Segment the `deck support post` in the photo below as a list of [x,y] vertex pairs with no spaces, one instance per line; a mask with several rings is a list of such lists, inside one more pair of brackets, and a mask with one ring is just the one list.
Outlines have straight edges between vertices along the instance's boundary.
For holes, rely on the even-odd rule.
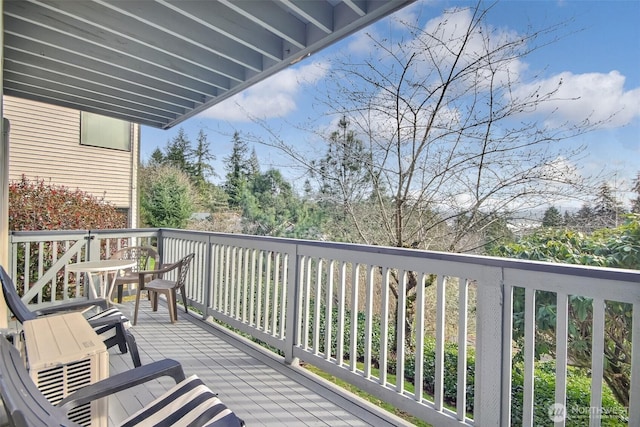
[[476,426],[508,426],[511,420],[502,420],[502,404],[509,405],[509,402],[502,402],[503,353],[503,346],[510,344],[503,342],[503,328],[511,326],[504,324],[503,315],[503,306],[504,302],[502,272],[501,268],[489,268],[477,287],[477,320],[475,374],[475,390],[474,421]]
[[284,355],[285,363],[291,365],[298,365],[299,359],[294,356],[294,349],[297,344],[298,346],[299,338],[298,330],[300,310],[299,303],[300,275],[299,266],[298,247],[296,244],[292,253],[289,253],[287,259],[287,286],[285,328],[285,346]]

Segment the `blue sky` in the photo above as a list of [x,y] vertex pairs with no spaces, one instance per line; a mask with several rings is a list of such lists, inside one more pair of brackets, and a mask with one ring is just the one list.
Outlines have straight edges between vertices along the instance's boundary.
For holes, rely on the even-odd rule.
[[[540,73],[540,85],[563,78],[562,88],[567,97],[581,97],[578,101],[557,106],[563,119],[571,121],[589,115],[596,118],[617,114],[604,128],[565,142],[577,146],[586,143],[588,155],[577,165],[585,176],[604,172],[610,184],[616,188],[621,199],[628,200],[631,181],[640,170],[640,27],[640,0],[606,0],[594,1],[572,0],[502,0],[490,11],[488,23],[505,31],[525,32],[528,26],[539,28],[567,21],[568,25],[561,31],[562,39],[524,58],[522,67],[531,73]],[[224,176],[223,158],[230,153],[232,132],[260,134],[263,130],[247,119],[247,114],[265,119],[272,129],[282,129],[283,139],[310,145],[310,136],[293,130],[292,124],[303,124],[307,119],[323,112],[313,108],[315,98],[322,89],[328,61],[333,55],[342,55],[363,49],[364,33],[384,34],[395,29],[392,19],[420,16],[422,21],[437,19],[445,8],[469,5],[461,1],[421,1],[309,58],[170,130],[159,130],[143,126],[141,156],[144,160],[158,147],[163,148],[181,126],[193,142],[201,128],[207,135],[211,150],[218,158],[213,165],[219,175]],[[299,180],[300,172],[289,167],[292,162],[278,152],[265,146],[255,145],[263,170],[275,166],[293,181]]]

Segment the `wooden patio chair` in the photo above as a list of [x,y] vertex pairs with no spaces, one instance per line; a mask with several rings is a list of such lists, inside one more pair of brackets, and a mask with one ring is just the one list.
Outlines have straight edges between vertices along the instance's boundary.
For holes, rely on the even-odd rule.
[[[161,266],[158,270],[139,272],[139,282],[136,296],[133,325],[137,325],[137,319],[141,292],[146,290],[149,294],[151,301],[153,311],[157,311],[158,303],[158,294],[164,294],[167,300],[167,304],[171,323],[177,322],[177,314],[176,291],[179,289],[181,293],[184,305],[185,311],[188,312],[187,298],[186,296],[185,283],[190,264],[196,254],[192,253],[175,263]],[[177,269],[177,276],[176,280],[168,280],[163,278],[163,275]],[[148,280],[149,275],[153,280]]]
[[218,397],[195,376],[186,378],[181,365],[177,361],[170,359],[161,360],[117,374],[103,380],[85,386],[69,395],[54,405],[43,395],[31,378],[25,367],[21,354],[5,337],[0,336],[0,396],[4,405],[4,414],[9,426],[22,427],[46,427],[55,426],[80,427],[68,418],[69,412],[79,406],[164,376],[172,377],[177,384],[157,399],[124,420],[119,426],[148,426],[177,427],[181,426],[242,427],[245,423],[222,403]]
[[134,366],[142,366],[135,338],[127,328],[130,323],[128,318],[116,308],[108,308],[108,302],[104,299],[82,300],[56,305],[35,311],[31,311],[18,294],[12,280],[1,265],[0,268],[0,279],[5,300],[9,309],[20,323],[46,315],[68,311],[77,311],[94,306],[99,307],[102,311],[87,317],[87,321],[104,342],[107,348],[117,345],[122,354],[130,353]]
[[[124,270],[115,278],[115,285],[117,288],[117,302],[122,304],[124,285],[137,284],[139,281],[138,271],[142,271],[156,269],[159,263],[158,252],[156,248],[149,246],[133,246],[123,248],[114,252],[109,259],[117,259],[138,260],[137,265],[129,269]],[[152,276],[145,276],[150,280]],[[110,276],[109,280],[113,279]]]

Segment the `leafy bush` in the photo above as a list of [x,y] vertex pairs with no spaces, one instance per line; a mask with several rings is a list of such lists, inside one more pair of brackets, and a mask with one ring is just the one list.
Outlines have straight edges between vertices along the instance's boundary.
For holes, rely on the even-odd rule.
[[163,227],[183,229],[194,212],[196,195],[188,176],[179,169],[169,166],[157,166],[141,169],[140,174],[140,181],[141,195],[140,199],[141,217],[145,225],[152,227]]
[[[66,187],[52,184],[45,184],[44,180],[30,181],[23,175],[20,180],[10,183],[9,188],[9,229],[14,231],[110,229],[126,227],[126,218],[123,214],[118,212],[114,206],[90,194],[77,189],[73,190]],[[39,268],[38,263],[38,257],[30,256],[29,275],[25,270],[25,246],[18,246],[17,257],[18,276],[16,282],[20,294],[23,290],[24,282],[26,277],[36,277]],[[38,243],[32,243],[30,249],[31,254],[40,253],[43,259],[43,267],[46,271],[52,264],[54,259],[59,259],[64,250],[63,245],[54,246],[51,242],[45,242],[41,248]],[[43,297],[50,298],[51,290],[48,285],[43,291]],[[58,284],[58,289],[62,289],[63,277],[61,273],[57,278]],[[53,250],[55,246],[58,252],[54,257]]]
[[38,230],[69,230],[122,228],[126,226],[126,219],[124,215],[118,212],[114,206],[101,199],[78,189],[72,190],[66,187],[52,184],[45,184],[44,180],[30,181],[23,175],[20,180],[10,183],[9,188],[9,229],[15,231]]
[[[590,401],[590,378],[586,370],[568,367],[567,382],[567,413],[566,426],[578,426],[588,425]],[[553,426],[548,411],[555,400],[555,362],[536,362],[534,384],[534,426]],[[444,343],[443,396],[445,403],[455,406],[457,401],[457,379],[458,347],[456,343]],[[619,426],[626,425],[626,412],[624,406],[619,404],[610,388],[606,384],[603,388],[602,408],[604,414],[601,421],[603,426]],[[512,373],[512,386],[511,419],[512,425],[521,425],[523,413],[523,389],[524,379],[522,362],[515,362]],[[428,394],[433,396],[435,389],[435,375],[436,341],[431,337],[425,337],[422,388]],[[466,410],[469,414],[474,412],[475,368],[475,352],[473,348],[467,348],[466,395]],[[373,320],[373,329],[371,335],[372,351],[371,362],[374,366],[379,365],[381,336],[380,317],[376,316]],[[358,322],[358,334],[357,345],[358,361],[363,361],[365,337],[365,315],[360,311],[357,316]],[[415,353],[407,353],[405,357],[404,370],[404,379],[415,384],[415,372],[416,360]],[[391,326],[389,332],[388,373],[397,375],[396,368],[397,364],[392,351],[395,334]],[[319,351],[325,352],[326,312],[323,304],[320,312]],[[345,359],[350,357],[348,350],[351,331],[351,312],[345,311],[344,329]],[[337,338],[337,322],[338,310],[333,309],[331,356],[336,356]],[[313,325],[313,304],[311,304],[310,321]]]
[[[589,424],[590,393],[591,381],[586,370],[569,367],[567,374],[567,384],[566,427],[581,427]],[[554,426],[549,416],[548,410],[555,400],[555,362],[537,362],[535,366],[534,383],[534,426]],[[617,402],[609,387],[604,386],[602,396],[602,402],[603,414],[601,420],[601,426],[627,426],[626,409]],[[524,370],[522,364],[516,364],[512,371],[512,388],[511,419],[512,425],[522,425],[523,399]]]

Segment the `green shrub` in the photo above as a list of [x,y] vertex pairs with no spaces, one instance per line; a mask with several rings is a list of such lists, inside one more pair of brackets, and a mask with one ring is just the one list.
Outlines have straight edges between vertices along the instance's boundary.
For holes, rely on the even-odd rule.
[[[585,370],[568,366],[567,381],[566,427],[581,427],[589,424],[590,392],[591,382],[590,378]],[[535,363],[534,388],[534,426],[554,426],[548,414],[549,407],[555,402],[555,362],[539,362]],[[626,409],[617,402],[609,387],[603,385],[602,401],[603,415],[601,421],[601,426],[627,426]],[[523,399],[524,370],[522,364],[516,364],[512,371],[512,390],[511,419],[512,425],[522,425],[523,409],[522,405]]]
[[[566,423],[567,427],[588,425],[590,401],[590,377],[585,370],[568,367],[567,382],[567,416]],[[555,362],[536,362],[535,367],[534,392],[534,426],[553,426],[548,411],[555,400]],[[457,399],[457,377],[458,347],[456,343],[444,343],[443,401],[455,407]],[[626,426],[626,412],[624,407],[618,403],[608,385],[603,385],[602,405],[604,414],[601,421],[603,426]],[[512,384],[511,421],[512,425],[521,425],[523,413],[523,388],[524,380],[522,363],[516,362],[512,372]],[[426,337],[424,343],[424,354],[422,387],[426,393],[433,396],[435,389],[435,370],[436,340],[431,337]],[[466,410],[469,414],[474,412],[475,361],[475,352],[473,348],[467,348],[466,395]],[[381,336],[380,327],[380,317],[376,316],[373,322],[373,330],[371,336],[372,348],[371,363],[375,366],[379,365]],[[358,337],[357,344],[358,360],[363,361],[365,337],[365,313],[358,313]],[[404,379],[415,384],[415,371],[416,361],[415,353],[406,353],[404,367]],[[397,375],[395,355],[391,351],[395,334],[391,327],[389,331],[388,372]],[[325,352],[326,315],[323,306],[320,312],[320,351]],[[351,330],[351,314],[345,311],[345,359],[349,359],[348,349]],[[335,357],[337,342],[337,309],[333,310],[331,353]],[[312,315],[309,321],[313,324]]]

